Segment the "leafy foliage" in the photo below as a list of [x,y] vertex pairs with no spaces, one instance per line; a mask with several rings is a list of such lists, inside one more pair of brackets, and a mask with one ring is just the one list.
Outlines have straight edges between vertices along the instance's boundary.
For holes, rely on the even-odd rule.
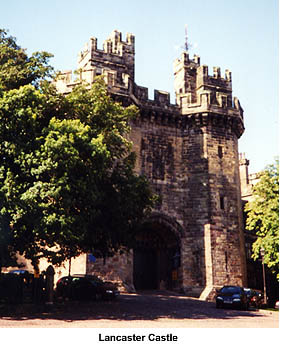
[[277,273],[279,279],[279,162],[277,159],[275,163],[267,167],[262,173],[260,177],[260,181],[253,187],[253,201],[246,204],[247,219],[246,228],[256,233],[257,238],[253,245],[253,256],[255,260],[260,257],[262,248],[264,251],[264,261],[270,269]]
[[8,32],[4,29],[0,29],[0,67],[1,65],[0,74],[0,89],[7,90],[18,88],[23,85],[32,84],[38,86],[38,82],[42,79],[52,75],[52,67],[48,65],[48,60],[54,56],[46,52],[35,52],[29,58],[24,50],[16,44],[16,40],[13,36],[8,36]]
[[[135,155],[131,151],[131,143],[126,137],[130,130],[129,121],[139,113],[135,106],[124,108],[119,104],[112,101],[102,80],[97,80],[91,87],[80,84],[67,96],[58,94],[53,85],[44,78],[49,77],[50,69],[47,63],[48,54],[36,54],[32,59],[27,57],[21,48],[16,45],[13,38],[5,36],[7,32],[1,31],[0,59],[4,62],[0,69],[0,158],[0,199],[2,204],[1,215],[8,219],[12,237],[10,244],[14,251],[18,251],[36,263],[41,257],[45,257],[53,263],[59,263],[82,252],[100,251],[104,256],[118,250],[121,246],[130,247],[135,238],[135,227],[151,208],[154,202],[154,197],[145,178],[134,173]],[[15,73],[9,60],[5,63],[6,50],[10,51],[19,76]]]

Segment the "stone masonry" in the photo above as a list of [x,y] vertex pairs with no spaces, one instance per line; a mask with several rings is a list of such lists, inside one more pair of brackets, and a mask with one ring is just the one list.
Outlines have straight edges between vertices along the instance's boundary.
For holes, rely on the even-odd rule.
[[[154,100],[149,100],[147,88],[139,86],[135,83],[135,36],[128,33],[124,42],[120,32],[114,30],[103,45],[103,49],[97,49],[97,39],[92,37],[78,57],[78,69],[81,79],[91,84],[97,75],[103,75],[113,98],[124,105],[136,104],[140,110],[140,118],[132,122],[131,140],[137,156],[136,171],[147,176],[153,188],[160,196],[161,200],[141,232],[139,249],[108,259],[103,264],[99,258],[95,263],[87,262],[88,273],[99,273],[126,286],[139,287],[154,286],[158,288],[182,289],[187,295],[196,295],[206,300],[216,288],[225,284],[246,285],[246,272],[238,154],[238,140],[244,131],[243,110],[238,99],[232,96],[232,81],[231,72],[226,70],[223,78],[219,67],[213,68],[213,75],[209,75],[207,65],[201,65],[199,56],[190,57],[187,51],[182,53],[181,57],[174,62],[174,84],[177,104],[171,104],[169,93],[158,90],[154,90]],[[63,93],[69,93],[74,85],[71,71],[64,71],[56,83],[57,89]],[[151,268],[146,267],[150,260]]]

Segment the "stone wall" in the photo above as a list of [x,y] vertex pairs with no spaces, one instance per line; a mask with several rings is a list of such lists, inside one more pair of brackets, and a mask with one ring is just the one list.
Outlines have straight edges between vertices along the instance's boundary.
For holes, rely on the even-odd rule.
[[114,257],[101,258],[97,258],[93,263],[88,254],[86,265],[86,274],[95,274],[105,280],[110,281],[116,284],[121,291],[134,291],[133,280],[133,255],[132,251],[121,253],[117,253]]

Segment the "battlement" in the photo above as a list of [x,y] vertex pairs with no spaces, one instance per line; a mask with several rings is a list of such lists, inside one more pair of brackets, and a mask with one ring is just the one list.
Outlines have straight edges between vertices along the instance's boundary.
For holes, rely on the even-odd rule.
[[159,90],[154,89],[154,100],[150,100],[148,94],[148,88],[135,85],[135,89],[134,92],[135,97],[143,103],[147,102],[151,102],[151,103],[155,102],[157,104],[161,106],[169,106],[170,104],[170,93],[165,91]]
[[108,54],[115,55],[120,57],[124,57],[126,55],[135,55],[135,37],[133,34],[129,33],[126,34],[126,41],[122,41],[122,33],[115,29],[110,35],[103,43],[103,50],[98,49],[97,44],[97,38],[93,37],[86,43],[82,51],[79,52],[78,57],[78,63],[79,67],[82,66],[96,55],[100,56],[104,54]]
[[78,69],[81,73],[81,79],[91,84],[93,83],[95,77],[99,75],[103,75],[108,86],[113,88],[117,93],[119,89],[124,94],[133,89],[135,66],[135,38],[133,34],[127,33],[125,41],[123,41],[121,32],[114,30],[110,35],[103,43],[103,48],[98,50],[97,43],[97,38],[93,37],[86,43],[83,49],[78,56]]
[[115,54],[122,56],[126,53],[130,53],[134,54],[135,52],[135,38],[133,34],[127,33],[126,36],[126,41],[122,41],[122,35],[120,31],[114,30],[110,35],[104,42],[103,44],[104,52]]
[[243,120],[243,110],[240,105],[239,101],[236,97],[232,97],[232,73],[227,68],[225,71],[224,76],[222,76],[220,67],[213,67],[213,74],[209,76],[208,65],[200,65],[200,57],[195,55],[191,60],[188,52],[184,52],[179,59],[176,59],[174,63],[174,85],[177,103],[180,107],[183,114],[187,114],[205,112],[214,112],[234,116],[238,116]]
[[188,70],[189,71],[198,70],[198,76],[204,80],[206,84],[217,86],[226,87],[227,89],[231,89],[232,76],[231,72],[227,69],[225,71],[225,75],[221,77],[221,71],[220,67],[213,67],[213,74],[211,77],[208,73],[208,65],[200,65],[200,56],[194,54],[193,61],[189,57],[189,53],[183,51],[181,58],[177,58],[174,63],[174,73],[175,77],[180,71],[184,71]]
[[[103,48],[98,50],[97,43],[97,38],[93,37],[86,43],[83,49],[79,52],[78,59],[78,72],[79,74],[78,81],[84,81],[90,84],[94,82],[95,77],[102,75],[107,85],[109,90],[112,94],[131,98],[137,105],[146,104],[151,106],[169,108],[170,105],[175,110],[177,105],[171,105],[169,92],[158,90],[154,90],[154,100],[149,99],[148,88],[136,85],[134,76],[135,68],[135,38],[133,34],[127,33],[125,41],[122,40],[122,33],[115,29],[103,43]],[[72,71],[63,71],[58,75],[56,83],[57,89],[61,92],[66,93],[70,92],[73,87],[76,83],[72,81]]]
[[[225,115],[234,118],[242,125],[239,129],[243,130],[243,110],[238,99],[232,96],[232,75],[230,71],[226,69],[223,77],[220,67],[214,67],[211,76],[208,71],[208,65],[200,65],[200,57],[196,55],[191,60],[188,52],[183,52],[180,58],[174,61],[174,83],[176,98],[176,104],[170,104],[170,93],[159,90],[154,90],[154,100],[149,99],[147,87],[138,86],[135,82],[135,38],[133,34],[127,33],[124,41],[121,32],[114,30],[103,43],[103,49],[98,49],[97,44],[97,40],[94,36],[86,43],[83,49],[78,56],[78,81],[84,81],[91,85],[97,76],[103,76],[109,91],[118,101],[123,101],[127,104],[134,103],[140,107],[162,112],[163,111],[188,115],[211,112],[217,115]],[[56,83],[57,88],[60,92],[69,93],[76,83],[72,81],[72,71],[64,71],[58,77]],[[238,131],[240,136],[242,131]]]

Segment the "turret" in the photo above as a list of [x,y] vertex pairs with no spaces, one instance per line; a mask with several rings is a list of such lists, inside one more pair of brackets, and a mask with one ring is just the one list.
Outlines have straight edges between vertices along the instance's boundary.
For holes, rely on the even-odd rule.
[[191,60],[188,52],[184,52],[179,59],[175,60],[174,65],[174,83],[176,98],[176,102],[181,109],[181,114],[185,115],[199,113],[209,112],[227,116],[237,119],[238,127],[237,133],[239,138],[244,130],[243,125],[243,111],[237,98],[232,96],[232,75],[230,71],[226,69],[224,77],[222,76],[220,67],[213,67],[213,75],[209,75],[208,70],[208,66],[204,65],[200,65],[200,57],[195,55],[193,59]]
[[125,41],[123,41],[121,32],[114,30],[107,39],[103,42],[103,50],[97,49],[97,39],[92,37],[78,56],[78,70],[82,72],[82,79],[86,80],[87,82],[92,83],[95,76],[103,74],[107,84],[110,88],[115,86],[119,89],[124,89],[128,90],[132,86],[134,81],[135,47],[135,36],[127,32]]
[[[205,269],[201,278],[206,281],[206,287],[201,294],[201,298],[206,299],[215,287],[225,284],[246,285],[246,273],[240,185],[238,150],[238,139],[244,131],[243,116],[243,110],[238,99],[232,96],[232,76],[230,71],[226,70],[223,77],[220,67],[214,67],[212,75],[209,74],[208,66],[200,64],[200,59],[197,55],[191,59],[187,50],[174,63],[174,83],[176,98],[176,102],[179,107],[183,122],[188,122],[189,127],[184,137],[187,141],[187,167],[189,176],[187,185],[190,190],[189,196],[191,205],[193,209],[188,227],[188,231],[203,252],[199,254],[199,258],[204,260]],[[184,268],[183,273],[188,284],[186,288],[201,282],[196,279],[197,268],[194,273]],[[194,251],[187,246],[182,253],[185,258],[184,266],[192,266],[194,262]]]

